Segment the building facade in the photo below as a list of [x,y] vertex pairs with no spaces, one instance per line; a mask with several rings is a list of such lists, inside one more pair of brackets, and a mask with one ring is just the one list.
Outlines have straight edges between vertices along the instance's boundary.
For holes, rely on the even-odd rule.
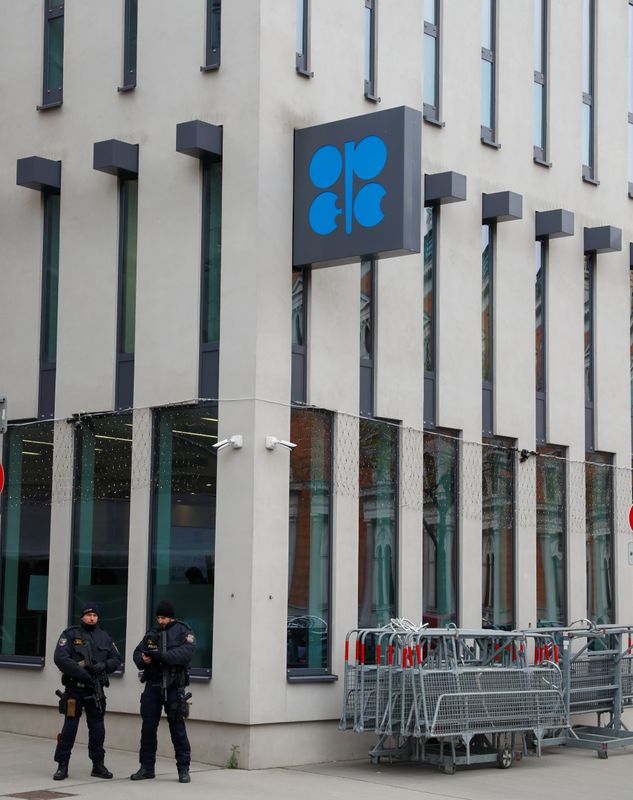
[[[632,368],[633,6],[626,0],[397,0],[266,0],[188,0],[186,10],[162,0],[113,0],[100,4],[32,1],[6,7],[0,38],[0,90],[4,107],[0,138],[0,392],[8,398],[9,429],[1,438],[6,484],[0,499],[0,728],[55,736],[58,672],[51,658],[58,637],[85,599],[101,603],[102,621],[125,654],[125,667],[108,692],[108,740],[134,750],[138,740],[138,679],[131,657],[158,600],[168,596],[198,635],[190,729],[195,759],[222,764],[238,744],[241,767],[286,765],[363,754],[368,740],[339,732],[345,633],[358,626],[384,625],[394,616],[441,625],[520,627],[569,623],[586,616],[601,622],[631,622],[633,610],[630,550]],[[420,117],[421,146],[404,171],[421,196],[419,252],[385,258],[371,250],[324,268],[293,260],[295,136],[307,128],[403,107]]]

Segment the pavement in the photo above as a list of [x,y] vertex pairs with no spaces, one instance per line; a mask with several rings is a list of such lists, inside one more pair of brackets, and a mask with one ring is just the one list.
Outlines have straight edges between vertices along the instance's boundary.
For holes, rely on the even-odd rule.
[[52,761],[54,741],[42,738],[0,733],[0,797],[28,797],[34,800],[67,796],[91,800],[109,800],[113,795],[131,800],[150,797],[154,800],[169,800],[186,795],[191,799],[256,800],[340,800],[362,796],[364,800],[531,800],[540,796],[579,800],[607,797],[611,800],[632,800],[633,748],[616,751],[605,760],[598,759],[594,752],[564,748],[549,748],[541,758],[525,758],[505,771],[486,765],[458,768],[454,775],[442,775],[436,768],[412,763],[371,765],[368,760],[307,765],[298,767],[248,771],[191,763],[191,784],[179,785],[173,759],[158,758],[156,765],[156,779],[131,783],[128,776],[138,768],[137,754],[109,748],[105,763],[115,776],[112,781],[89,777],[91,765],[85,745],[75,745],[67,780],[55,782],[52,777],[55,767]]

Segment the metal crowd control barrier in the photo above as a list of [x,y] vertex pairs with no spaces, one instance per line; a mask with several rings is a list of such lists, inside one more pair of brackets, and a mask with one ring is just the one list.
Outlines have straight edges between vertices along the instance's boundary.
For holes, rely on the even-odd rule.
[[[369,755],[375,762],[385,757],[414,759],[437,764],[446,772],[454,771],[455,765],[494,761],[501,767],[510,767],[519,738],[522,752],[526,751],[525,734],[530,733],[540,753],[540,744],[546,735],[567,727],[560,668],[555,663],[527,664],[528,640],[524,633],[493,630],[437,629],[416,626],[405,620],[392,620],[391,624],[382,629],[356,629],[347,634],[345,647],[344,706],[339,727],[343,730],[378,733],[380,739]],[[540,639],[553,649],[553,640],[542,634]]]
[[607,758],[610,750],[633,745],[633,733],[628,730],[621,719],[625,707],[633,705],[633,625],[596,625],[585,619],[567,628],[538,629],[538,633],[551,637],[556,646],[563,679],[565,707],[570,719],[596,713],[597,725],[576,724],[565,731],[547,738],[542,744],[551,745],[564,744],[568,746],[595,750],[600,758]]

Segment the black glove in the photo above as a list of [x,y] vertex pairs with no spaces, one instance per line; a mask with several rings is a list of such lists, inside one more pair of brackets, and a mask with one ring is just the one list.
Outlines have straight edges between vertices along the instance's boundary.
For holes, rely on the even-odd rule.
[[104,672],[106,668],[105,662],[97,662],[93,664],[86,667],[87,671],[93,676],[97,676]]

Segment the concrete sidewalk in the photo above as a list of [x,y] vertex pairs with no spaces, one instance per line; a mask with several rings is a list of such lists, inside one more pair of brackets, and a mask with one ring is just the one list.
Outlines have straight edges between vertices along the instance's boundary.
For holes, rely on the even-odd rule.
[[85,746],[76,744],[70,764],[69,779],[58,782],[52,781],[54,741],[46,739],[0,733],[0,796],[9,797],[29,792],[32,800],[54,796],[50,792],[92,800],[106,800],[114,795],[123,798],[146,798],[151,795],[153,800],[170,800],[174,797],[217,798],[224,800],[268,800],[323,800],[328,797],[337,800],[362,795],[363,800],[436,800],[440,798],[460,800],[532,800],[539,796],[593,800],[607,797],[611,800],[632,800],[633,748],[618,752],[603,761],[588,751],[554,748],[540,759],[527,758],[505,771],[488,766],[460,768],[455,775],[442,775],[434,768],[411,764],[371,766],[368,761],[338,762],[291,768],[251,771],[224,769],[196,763],[191,766],[192,783],[179,785],[174,760],[157,759],[155,780],[131,783],[128,776],[139,767],[135,753],[108,748],[106,764],[115,776],[114,781],[89,778],[90,765]]

